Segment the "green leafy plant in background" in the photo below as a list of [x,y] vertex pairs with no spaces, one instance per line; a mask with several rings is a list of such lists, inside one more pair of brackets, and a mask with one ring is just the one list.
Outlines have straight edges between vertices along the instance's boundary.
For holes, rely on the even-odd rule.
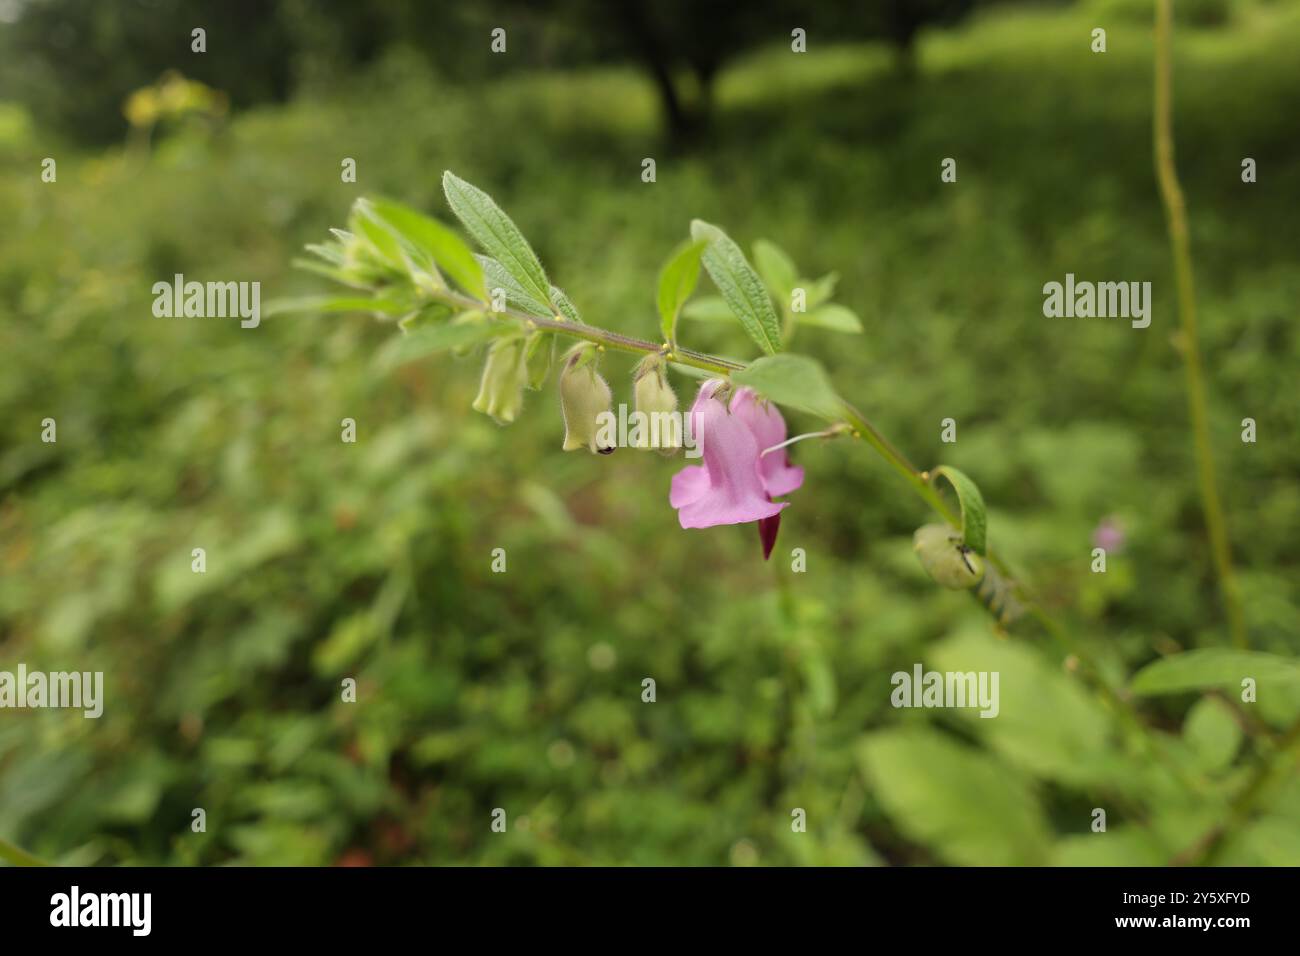
[[[1300,677],[1286,659],[1254,653],[1245,661],[1194,666],[1195,651],[1155,663],[1137,674],[1127,688],[1118,689],[1078,643],[1042,609],[1024,587],[1011,582],[1006,564],[988,548],[988,509],[974,480],[951,465],[918,471],[861,412],[838,394],[821,366],[811,358],[782,350],[801,314],[785,308],[780,321],[771,300],[790,301],[801,281],[790,257],[768,240],[755,244],[756,269],[721,227],[695,220],[688,240],[670,255],[660,272],[656,299],[664,342],[640,340],[583,322],[576,308],[550,280],[520,228],[485,192],[447,171],[442,180],[449,204],[467,230],[492,256],[476,256],[445,227],[397,204],[356,201],[346,230],[336,230],[332,243],[308,247],[320,261],[304,266],[371,295],[377,307],[351,297],[312,303],[319,311],[360,310],[397,322],[404,335],[392,346],[404,359],[494,342],[483,375],[487,390],[503,342],[527,342],[558,335],[589,343],[575,351],[591,364],[607,348],[666,362],[695,377],[712,375],[752,389],[768,401],[824,419],[831,427],[789,441],[847,435],[863,440],[887,462],[945,523],[918,528],[914,547],[929,576],[943,587],[969,591],[1004,626],[1024,617],[1035,622],[1066,649],[1073,668],[1090,682],[1113,720],[1120,721],[1139,753],[1165,767],[1190,794],[1201,790],[1193,766],[1147,729],[1132,702],[1136,695],[1233,685],[1248,672],[1268,681]],[[901,765],[952,744],[883,734],[869,739],[863,752],[869,774],[880,781],[884,802],[905,818],[916,818],[923,831],[945,827],[943,812],[922,811],[903,787],[910,774]],[[764,355],[747,363],[685,348],[678,343],[678,317],[721,316],[724,308]],[[1300,720],[1276,742],[1271,758],[1262,761],[1231,804],[1232,821],[1240,822],[1269,779],[1280,771],[1300,739]],[[1228,825],[1218,825],[1185,852],[1195,860],[1211,860]],[[1011,792],[993,793],[1015,786],[990,775],[990,813],[1025,799]],[[690,304],[702,268],[721,294],[697,311]],[[952,766],[957,777],[966,758],[959,749],[925,756],[926,763]],[[815,282],[814,306],[823,308],[835,281],[833,273]],[[960,510],[956,514],[935,487],[944,478],[956,492]],[[860,332],[860,322],[846,318],[820,324]],[[600,405],[608,406],[611,394],[601,379]],[[296,310],[301,304],[285,302],[270,311]],[[596,447],[593,442],[566,443],[565,448]],[[978,848],[983,838],[977,828],[970,833]],[[983,847],[969,862],[988,859]],[[1036,844],[1035,834],[1025,834],[1026,845]],[[546,379],[544,371],[529,383]]]
[[[183,127],[160,134],[149,158],[60,153],[58,187],[30,183],[33,150],[0,137],[0,203],[17,213],[0,258],[0,406],[0,647],[7,658],[105,670],[111,703],[101,723],[47,710],[0,719],[0,832],[51,863],[280,864],[380,863],[565,864],[1291,863],[1300,860],[1300,800],[1290,728],[1300,709],[1296,678],[1294,442],[1217,447],[1230,514],[1253,656],[1229,657],[1181,418],[1183,369],[1154,359],[1163,341],[1027,320],[1044,268],[1084,262],[1161,273],[1169,253],[1143,142],[1150,128],[1150,3],[1135,27],[1112,21],[1110,54],[1094,58],[1078,40],[1101,20],[1083,6],[979,20],[970,30],[927,34],[907,107],[879,87],[871,48],[847,45],[799,59],[780,49],[729,68],[719,83],[717,148],[683,160],[657,190],[625,182],[610,152],[639,157],[656,131],[653,92],[625,72],[567,69],[456,90],[390,64],[372,80],[349,76],[344,93],[233,116],[217,138]],[[357,188],[307,171],[337,153],[341,129],[355,146],[366,190],[440,209],[433,160],[492,184],[587,322],[724,357],[762,356],[699,264],[669,336],[649,278],[692,214],[727,226],[768,288],[772,267],[752,235],[779,238],[804,288],[833,265],[868,339],[798,323],[777,354],[726,375],[776,394],[787,377],[786,417],[837,437],[801,459],[818,496],[789,509],[788,543],[814,535],[808,575],[758,563],[747,535],[676,532],[658,456],[562,456],[553,389],[562,335],[531,338],[553,375],[508,433],[469,412],[485,342],[476,323],[439,319],[429,300],[398,335],[412,301],[345,286],[312,321],[267,321],[255,332],[147,318],[149,284],[178,271],[310,292],[311,277],[286,275],[293,246],[327,229]],[[1182,171],[1192,209],[1212,426],[1247,408],[1280,437],[1295,423],[1288,390],[1296,343],[1288,317],[1299,293],[1285,200],[1298,188],[1287,116],[1300,20],[1274,4],[1253,4],[1230,30],[1194,31],[1179,58],[1178,131],[1204,149]],[[838,409],[841,392],[921,461],[949,460],[980,483],[994,553],[1022,569],[1069,644],[1044,640],[1032,605],[998,637],[971,598],[934,586],[912,548],[917,524],[962,542],[960,501],[939,485],[952,520],[924,517],[924,498],[895,494],[901,471],[867,466]],[[890,708],[888,674],[922,659],[933,668],[1001,671],[1000,717]],[[940,130],[983,154],[959,190],[936,191],[928,176]],[[436,260],[450,285],[478,269],[527,311],[558,315],[472,251]],[[1128,537],[1105,574],[1087,574],[1085,542],[1102,515],[1116,515]],[[1232,170],[1237,143],[1260,144],[1261,188],[1243,187]],[[942,408],[966,428],[950,459],[927,422]],[[640,706],[629,692],[645,673],[661,677],[661,706]],[[627,360],[611,348],[593,356],[620,394]],[[486,547],[510,549],[509,586],[487,571]],[[499,130],[526,126],[535,150],[502,150]],[[59,417],[59,445],[33,442],[32,422]],[[511,807],[510,836],[489,834],[486,812]],[[194,543],[219,557],[201,577],[188,569]],[[361,706],[337,701],[341,675],[357,676]],[[955,544],[937,552],[949,573],[970,575]],[[1080,680],[1089,657],[1119,700]],[[340,417],[357,420],[361,444],[339,446]],[[718,322],[686,315],[709,297],[725,310]],[[791,806],[808,809],[808,832],[790,834]],[[1238,701],[1244,676],[1259,680],[1258,704]],[[1095,806],[1110,812],[1108,833],[1087,832]],[[1025,142],[1070,143],[1046,161]],[[208,833],[190,831],[193,807],[208,808]],[[676,364],[670,376],[726,374]],[[385,322],[339,320],[362,308]]]

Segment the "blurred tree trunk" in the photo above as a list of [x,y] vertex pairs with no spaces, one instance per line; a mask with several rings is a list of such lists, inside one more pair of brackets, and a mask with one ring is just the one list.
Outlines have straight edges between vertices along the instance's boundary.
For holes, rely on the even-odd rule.
[[639,2],[617,3],[619,21],[629,44],[649,71],[656,87],[668,129],[669,138],[676,144],[688,141],[699,128],[699,118],[685,102],[673,78],[672,59],[668,51],[671,47],[657,35]]
[[916,37],[923,21],[916,5],[906,0],[890,0],[885,9],[885,32],[895,51],[895,67],[900,76],[909,80],[915,77],[917,70]]

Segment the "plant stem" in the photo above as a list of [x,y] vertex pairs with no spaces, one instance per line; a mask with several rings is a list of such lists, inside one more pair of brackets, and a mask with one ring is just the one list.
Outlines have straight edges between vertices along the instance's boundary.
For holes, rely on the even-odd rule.
[[512,309],[492,310],[490,304],[447,289],[427,292],[429,297],[456,307],[483,312],[490,317],[506,318],[521,321],[534,327],[558,332],[565,335],[593,342],[615,350],[638,354],[663,353],[669,361],[724,375],[744,369],[746,364],[680,347],[671,347],[584,324],[556,318],[538,317]]
[[1198,334],[1195,294],[1185,203],[1175,166],[1172,127],[1172,0],[1157,0],[1154,132],[1155,167],[1166,215],[1176,277],[1178,312],[1181,328],[1181,351],[1186,377],[1186,393],[1193,433],[1201,502],[1232,642],[1241,649],[1247,646],[1241,603],[1233,568],[1224,515],[1219,494],[1210,438]]

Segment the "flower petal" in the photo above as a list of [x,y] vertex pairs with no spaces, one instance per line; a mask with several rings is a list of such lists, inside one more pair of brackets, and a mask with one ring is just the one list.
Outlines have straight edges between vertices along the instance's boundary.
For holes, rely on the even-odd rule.
[[707,469],[703,466],[688,466],[674,475],[671,481],[670,494],[670,504],[675,508],[680,508],[700,498],[707,492],[709,485]]
[[700,528],[726,524],[747,523],[775,515],[788,504],[771,502],[763,486],[758,466],[759,447],[750,427],[737,416],[731,414],[725,404],[713,397],[722,381],[710,380],[702,386],[691,411],[692,434],[702,451],[707,487],[702,484],[698,466],[689,467],[675,477],[670,499],[679,510],[679,522],[683,528]]
[[[769,403],[761,403],[753,389],[743,388],[737,391],[731,403],[732,414],[744,422],[754,435],[760,451],[770,448],[786,440],[787,427],[778,409]],[[796,491],[803,484],[804,470],[800,467],[790,465],[788,455],[783,448],[761,456],[758,467],[766,492],[774,498]]]

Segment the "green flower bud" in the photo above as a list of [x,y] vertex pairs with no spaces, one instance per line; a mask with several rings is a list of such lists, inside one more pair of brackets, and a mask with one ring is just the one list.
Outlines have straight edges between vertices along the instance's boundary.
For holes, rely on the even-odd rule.
[[587,344],[572,349],[565,358],[559,381],[561,405],[566,431],[563,447],[565,451],[586,448],[595,453],[608,454],[614,450],[613,443],[609,439],[607,423],[611,415],[612,395],[607,383],[596,371],[594,365],[595,349]]
[[536,391],[542,388],[549,374],[555,351],[555,334],[547,332],[535,332],[527,338],[525,361],[527,366],[527,387],[531,390]]
[[979,556],[962,545],[962,535],[947,524],[929,524],[918,529],[914,535],[914,549],[927,573],[935,582],[946,588],[957,590],[970,588],[979,583],[985,574]]
[[682,445],[682,431],[680,417],[675,414],[678,406],[677,396],[667,380],[665,361],[661,355],[651,355],[641,362],[634,376],[634,410],[645,413],[645,419],[637,432],[634,446],[640,448],[655,448],[669,456]]
[[523,405],[523,389],[527,375],[527,371],[524,359],[524,340],[517,338],[497,340],[490,349],[484,367],[479,392],[472,406],[476,410],[489,415],[500,424],[512,423]]

